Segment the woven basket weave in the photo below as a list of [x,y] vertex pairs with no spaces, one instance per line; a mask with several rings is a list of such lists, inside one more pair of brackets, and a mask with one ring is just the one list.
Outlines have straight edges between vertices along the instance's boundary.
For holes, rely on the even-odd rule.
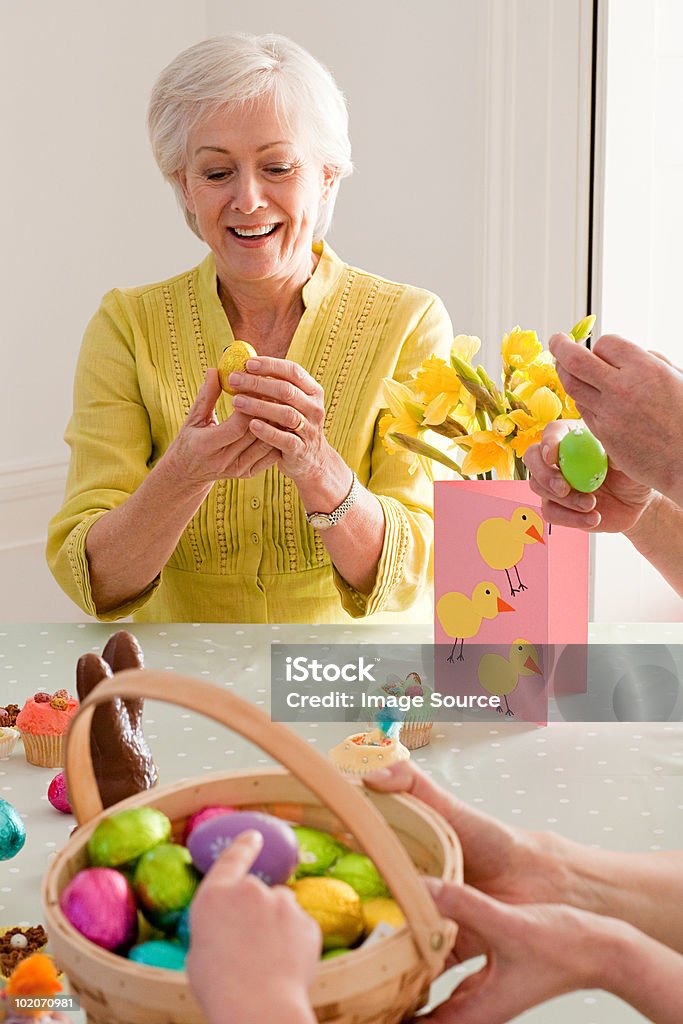
[[[172,819],[174,838],[179,840],[188,816],[205,805],[222,803],[269,812],[293,822],[332,832],[372,858],[404,912],[408,924],[388,938],[321,964],[309,994],[317,1019],[326,1024],[398,1024],[425,1004],[431,981],[440,973],[455,937],[455,925],[439,914],[419,879],[419,871],[461,882],[463,856],[455,833],[439,815],[411,797],[372,793],[344,779],[303,740],[247,702],[206,682],[163,672],[135,670],[120,673],[91,692],[72,721],[66,741],[66,771],[70,784],[70,801],[80,826],[51,864],[42,888],[50,947],[85,1010],[89,1024],[207,1024],[183,972],[170,972],[137,964],[90,943],[71,926],[60,910],[59,895],[77,872],[87,866],[87,842],[98,823],[116,809],[153,805]],[[90,727],[95,706],[115,697],[160,699],[208,715],[239,733],[281,762],[285,768],[214,774],[138,794],[103,812],[90,758]]]

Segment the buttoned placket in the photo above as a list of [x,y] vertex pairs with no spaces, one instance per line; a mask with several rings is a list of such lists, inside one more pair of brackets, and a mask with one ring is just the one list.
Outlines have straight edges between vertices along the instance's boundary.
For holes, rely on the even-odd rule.
[[247,572],[259,577],[263,558],[264,526],[264,495],[265,473],[260,473],[257,477],[243,481],[245,506],[244,510],[245,534],[245,567]]

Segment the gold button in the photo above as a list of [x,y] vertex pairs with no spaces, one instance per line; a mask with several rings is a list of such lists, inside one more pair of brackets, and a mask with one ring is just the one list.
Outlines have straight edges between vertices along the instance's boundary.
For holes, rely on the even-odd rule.
[[261,503],[259,498],[257,497],[252,497],[251,502],[251,506],[254,510],[259,508]]
[[251,539],[254,544],[259,544],[260,540],[259,535],[255,532],[251,534]]

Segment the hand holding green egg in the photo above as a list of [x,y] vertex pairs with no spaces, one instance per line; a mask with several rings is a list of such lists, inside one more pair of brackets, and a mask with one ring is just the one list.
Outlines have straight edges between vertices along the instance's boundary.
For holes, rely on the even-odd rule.
[[584,493],[590,493],[598,489],[605,480],[608,469],[608,460],[602,443],[583,425],[570,432],[563,437],[559,445],[559,468],[565,479],[574,490]]

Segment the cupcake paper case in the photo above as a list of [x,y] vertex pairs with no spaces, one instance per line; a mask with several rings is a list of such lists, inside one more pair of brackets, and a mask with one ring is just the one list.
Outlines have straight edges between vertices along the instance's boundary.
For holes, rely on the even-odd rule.
[[23,739],[27,762],[37,766],[53,768],[63,767],[63,741],[70,722],[78,707],[78,701],[65,690],[59,690],[54,694],[39,692],[26,702],[16,721],[16,725]]
[[9,757],[12,753],[16,744],[20,738],[20,734],[18,730],[14,728],[6,728],[0,727],[0,759]]

